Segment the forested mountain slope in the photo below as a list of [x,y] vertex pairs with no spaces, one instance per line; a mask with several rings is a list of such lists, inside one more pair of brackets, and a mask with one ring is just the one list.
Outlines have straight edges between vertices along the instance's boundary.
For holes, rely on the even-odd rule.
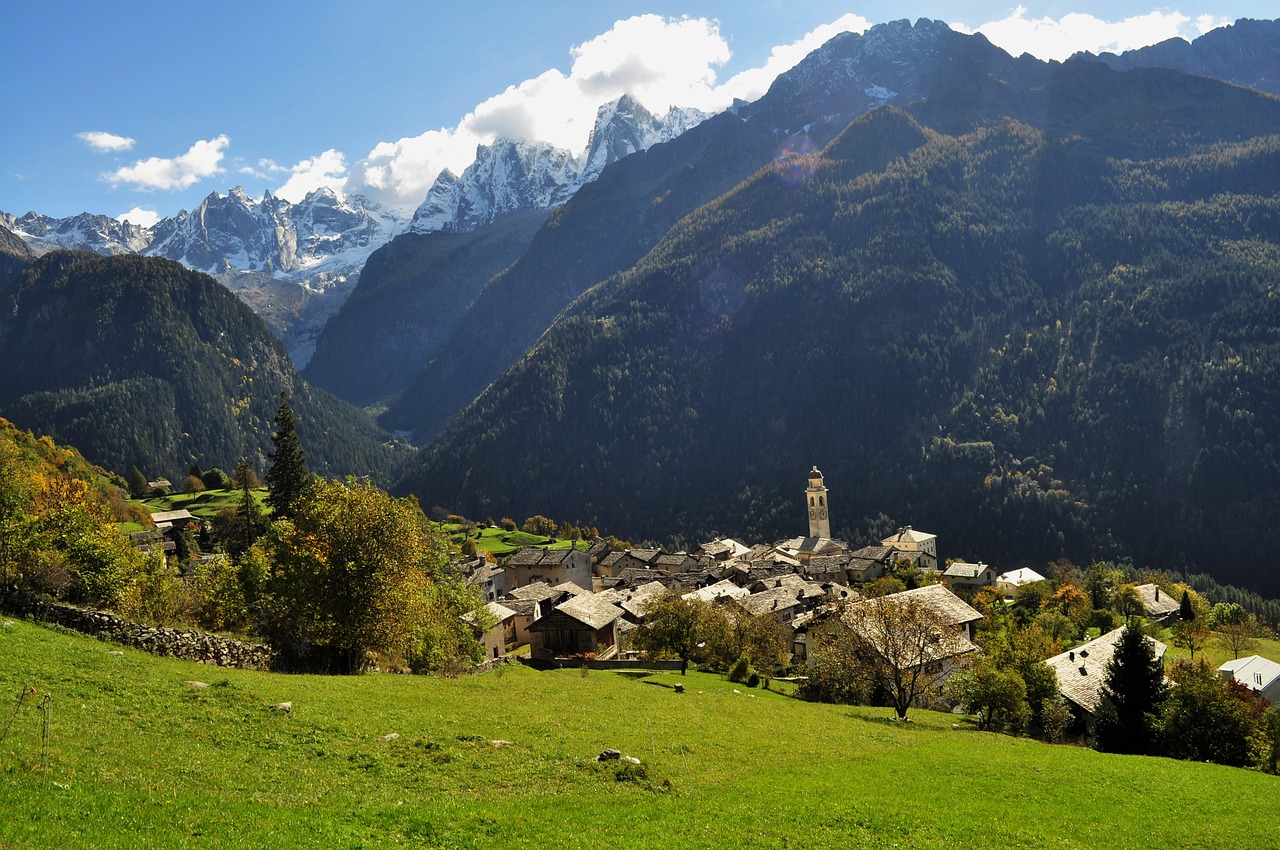
[[123,473],[135,464],[150,475],[180,476],[193,461],[230,470],[244,456],[262,468],[281,391],[288,393],[297,416],[299,434],[314,470],[331,474],[367,474],[384,480],[396,459],[385,434],[353,407],[309,386],[298,375],[283,348],[250,309],[207,275],[189,270],[172,261],[126,255],[108,257],[82,252],[59,251],[44,255],[0,293],[0,413],[23,427],[76,446],[93,462]]
[[329,319],[318,339],[316,351],[305,371],[308,380],[356,404],[370,404],[403,389],[419,366],[429,361],[447,342],[484,285],[524,253],[547,212],[514,214],[475,232],[406,233],[374,252],[363,268],[359,283],[341,309]]
[[[723,532],[767,539],[804,530],[799,498],[804,470],[818,463],[832,486],[834,527],[848,538],[906,522],[940,534],[947,554],[1000,563],[1127,555],[1139,563],[1204,571],[1272,593],[1280,590],[1274,559],[1280,539],[1280,495],[1273,447],[1280,436],[1280,315],[1280,99],[1171,71],[1116,72],[1098,63],[1074,62],[1046,69],[1038,86],[1016,86],[972,67],[949,77],[956,98],[919,103],[917,113],[944,133],[891,108],[859,119],[819,155],[787,159],[689,216],[635,267],[608,280],[578,301],[538,344],[443,433],[402,487],[475,517],[538,511],[663,539]],[[991,115],[1017,115],[972,129],[977,106]]]

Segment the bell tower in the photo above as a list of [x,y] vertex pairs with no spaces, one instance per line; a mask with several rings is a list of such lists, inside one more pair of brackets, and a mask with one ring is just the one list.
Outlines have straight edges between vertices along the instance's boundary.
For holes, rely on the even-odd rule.
[[828,491],[824,484],[822,473],[814,465],[808,476],[808,487],[806,491],[806,496],[809,521],[809,537],[816,538],[831,538],[829,515],[829,506],[827,500]]

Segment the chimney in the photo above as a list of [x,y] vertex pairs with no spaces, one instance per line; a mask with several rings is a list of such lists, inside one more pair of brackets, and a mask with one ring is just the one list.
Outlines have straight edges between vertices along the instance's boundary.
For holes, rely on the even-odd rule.
[[1160,590],[1158,586],[1155,589],[1155,601],[1159,602],[1160,598]]

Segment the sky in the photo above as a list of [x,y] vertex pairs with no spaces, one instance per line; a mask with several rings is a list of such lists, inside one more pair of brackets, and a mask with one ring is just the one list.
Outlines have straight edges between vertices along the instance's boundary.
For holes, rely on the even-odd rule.
[[256,199],[267,191],[294,201],[322,185],[412,211],[443,167],[461,173],[480,145],[501,136],[551,141],[576,152],[584,149],[598,106],[628,91],[656,114],[675,104],[713,111],[763,95],[772,80],[834,34],[904,17],[939,19],[964,32],[979,31],[1007,52],[1060,60],[1079,50],[1124,51],[1178,36],[1188,39],[1239,18],[1275,18],[1274,0],[1124,0],[903,2],[811,0],[670,1],[576,0],[441,2],[437,0],[207,0],[197,3],[138,0],[65,0],[59,3],[6,3],[0,51],[0,210],[19,216],[30,210],[57,217],[92,211],[148,225],[238,185]]

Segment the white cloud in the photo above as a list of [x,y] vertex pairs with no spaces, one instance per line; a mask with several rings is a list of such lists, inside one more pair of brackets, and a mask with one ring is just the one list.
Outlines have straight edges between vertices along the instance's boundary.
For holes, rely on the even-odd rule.
[[128,184],[134,189],[148,191],[156,189],[169,190],[189,188],[201,179],[221,173],[220,163],[230,140],[225,134],[212,139],[196,141],[185,154],[172,158],[152,157],[102,175],[105,180],[115,185]]
[[273,194],[293,203],[298,203],[310,192],[325,186],[340,192],[346,181],[346,167],[344,155],[332,148],[314,157],[303,160],[291,168],[292,176]]
[[863,31],[871,24],[864,18],[851,14],[817,28],[792,44],[776,47],[763,67],[739,73],[719,84],[716,71],[728,61],[732,53],[716,22],[703,18],[668,19],[657,15],[643,15],[616,22],[610,30],[571,49],[572,64],[568,74],[552,68],[483,102],[452,128],[442,128],[393,142],[382,142],[354,166],[346,188],[407,209],[418,204],[444,167],[458,174],[474,159],[476,146],[502,137],[547,141],[576,152],[585,148],[599,106],[628,93],[659,115],[673,105],[715,112],[728,107],[735,97],[752,100],[764,93],[777,75],[791,68],[812,50],[842,30]]
[[1230,17],[1216,16],[1206,14],[1198,15],[1195,21],[1195,27],[1198,35],[1204,34],[1214,29],[1233,24],[1234,20]]
[[128,150],[134,146],[135,140],[129,137],[125,137],[102,131],[88,131],[75,134],[75,136],[85,142],[89,147],[102,152],[112,152]]
[[1070,13],[1058,19],[1047,17],[1027,18],[1025,6],[1018,6],[1008,17],[973,27],[958,23],[950,24],[955,29],[965,33],[981,32],[994,44],[1016,56],[1025,52],[1044,60],[1065,60],[1078,51],[1117,53],[1153,44],[1175,37],[1192,38],[1220,24],[1220,20],[1203,14],[1193,25],[1191,18],[1177,11],[1156,11],[1115,21],[1105,21],[1090,14]]
[[154,226],[160,219],[159,214],[155,211],[135,207],[128,211],[115,217],[119,222],[126,222],[146,228]]
[[[291,170],[284,166],[279,165],[271,159],[267,158],[258,159],[257,165],[238,165],[237,173],[260,179],[268,179],[274,174],[287,173]],[[235,163],[243,163],[244,159],[237,159]]]

